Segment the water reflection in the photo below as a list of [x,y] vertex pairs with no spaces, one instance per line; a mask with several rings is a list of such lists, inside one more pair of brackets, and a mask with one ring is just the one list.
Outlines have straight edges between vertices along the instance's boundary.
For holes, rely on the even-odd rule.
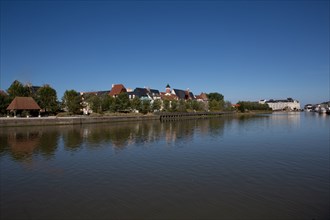
[[63,130],[62,133],[63,140],[65,149],[71,151],[75,151],[79,149],[80,148],[83,141],[82,137],[83,137],[81,130],[79,127],[71,127],[73,128]]
[[30,157],[35,149],[39,144],[39,133],[37,132],[30,132],[28,131],[24,133],[13,133],[9,134],[7,139],[8,143],[11,149],[12,157],[16,160],[23,160],[26,158]]
[[294,219],[328,219],[329,195],[329,117],[324,120],[318,116],[306,118],[302,112],[301,117],[294,115],[267,115],[259,116],[245,115],[234,117],[225,117],[209,119],[177,121],[161,123],[157,121],[85,125],[81,126],[60,126],[17,128],[0,128],[0,151],[1,167],[0,214],[5,219],[54,219],[194,219],[287,219],[289,215]]
[[110,146],[117,150],[121,150],[131,145],[137,146],[160,141],[162,139],[169,145],[173,145],[183,143],[188,143],[192,141],[196,135],[205,136],[209,135],[218,136],[222,136],[224,128],[228,123],[232,121],[225,118],[217,118],[208,120],[193,120],[166,122],[153,121],[149,122],[138,122],[103,124],[97,124],[77,126],[61,126],[39,127],[30,127],[0,128],[0,135],[1,139],[0,156],[9,155],[14,159],[18,161],[30,160],[33,155],[39,154],[50,160],[55,154],[59,147],[59,143],[63,143],[63,149],[67,151],[75,152],[85,147],[92,149],[98,148],[102,146]]
[[173,146],[183,144],[188,146],[189,142],[193,141],[196,136],[208,136],[219,137],[223,136],[225,128],[229,128],[236,124],[241,125],[251,122],[255,123],[255,116],[241,116],[237,117],[227,117],[199,120],[190,120],[166,122],[153,121],[145,122],[133,122],[105,124],[94,124],[78,126],[60,126],[38,127],[30,127],[0,128],[0,135],[1,139],[0,156],[9,155],[14,159],[20,161],[28,160],[34,155],[39,154],[50,160],[55,154],[59,147],[60,143],[62,143],[64,151],[77,152],[84,147],[94,149],[106,146],[114,148],[116,150],[122,150],[131,145],[138,146],[156,142],[163,140],[169,146]]
[[300,121],[301,112],[288,112],[284,113],[278,112],[280,113],[274,113],[272,114],[272,118],[275,119],[277,119],[273,121],[279,123],[283,123],[283,121],[286,121],[287,124],[294,125],[299,125]]
[[28,128],[8,128],[0,130],[0,140],[1,138],[0,155],[2,156],[7,154],[11,156],[14,160],[21,161],[25,161],[31,159],[32,156],[36,154],[40,154],[47,159],[53,158],[58,147],[58,141],[60,136],[59,129],[55,128],[46,128],[30,127]]

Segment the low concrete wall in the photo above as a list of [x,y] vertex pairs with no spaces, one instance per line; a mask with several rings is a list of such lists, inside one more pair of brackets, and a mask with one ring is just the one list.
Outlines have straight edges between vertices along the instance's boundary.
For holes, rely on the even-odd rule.
[[30,118],[0,118],[0,127],[21,126],[35,126],[56,125],[67,125],[82,124],[101,123],[118,122],[131,121],[154,120],[158,120],[161,118],[156,115],[152,116],[148,115],[149,116],[115,116],[93,117],[52,117]]

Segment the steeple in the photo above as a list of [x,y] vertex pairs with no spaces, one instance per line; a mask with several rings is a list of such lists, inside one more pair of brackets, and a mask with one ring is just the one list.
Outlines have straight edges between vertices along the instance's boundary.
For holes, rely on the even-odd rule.
[[166,88],[166,92],[167,94],[171,93],[171,88],[169,84],[167,84]]

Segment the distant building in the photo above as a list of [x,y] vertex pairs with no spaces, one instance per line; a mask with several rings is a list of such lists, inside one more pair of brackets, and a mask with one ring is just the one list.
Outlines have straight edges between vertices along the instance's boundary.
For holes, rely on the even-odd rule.
[[148,89],[149,93],[153,100],[160,99],[161,99],[160,93],[159,90],[155,89]]
[[149,93],[148,89],[144,88],[135,88],[134,91],[130,92],[127,93],[130,99],[134,99],[136,97],[142,100],[147,100],[151,101],[152,99]]
[[167,84],[165,92],[166,94],[170,94],[171,92],[171,88],[169,84]]
[[196,100],[200,102],[208,102],[208,99],[207,94],[202,92],[200,95],[196,95]]
[[87,115],[93,113],[93,110],[91,109],[90,102],[89,104],[86,100],[86,98],[91,95],[99,96],[108,95],[110,94],[110,90],[105,90],[103,91],[87,92],[80,92],[81,98],[82,103],[81,101],[81,103],[83,107],[82,110],[83,114]]
[[194,100],[196,99],[193,93],[192,92],[191,93],[189,89],[185,90],[177,89],[173,89],[172,91],[172,95],[173,94],[177,96],[179,100]]
[[300,104],[298,100],[293,100],[292,98],[288,98],[285,100],[275,100],[271,99],[267,101],[268,100],[260,100],[259,103],[262,104],[267,104],[271,109],[275,111],[280,110],[291,110],[291,111],[295,110],[299,110],[301,109]]
[[42,86],[34,86],[30,83],[29,83],[26,85],[29,90],[29,92],[33,95],[35,95],[37,92],[41,87]]
[[170,101],[177,100],[179,99],[177,95],[174,92],[173,94],[171,88],[169,84],[167,84],[165,91],[166,92],[162,92],[161,91],[160,96],[162,100],[166,100]]
[[117,97],[119,94],[127,92],[126,87],[125,89],[124,85],[120,84],[114,84],[116,85],[112,85],[112,88],[109,94],[109,95],[113,97]]
[[134,99],[136,97],[140,98],[142,100],[148,100],[152,102],[154,101],[152,100],[160,99],[160,94],[159,90],[147,88],[136,88],[132,91],[128,91],[127,93],[130,99]]
[[82,96],[95,95],[97,96],[108,95],[110,94],[110,90],[106,90],[102,91],[88,92],[80,92],[81,97]]

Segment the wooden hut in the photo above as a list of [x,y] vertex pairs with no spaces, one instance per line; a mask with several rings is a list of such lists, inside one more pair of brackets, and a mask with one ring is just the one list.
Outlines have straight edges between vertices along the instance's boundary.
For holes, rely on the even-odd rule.
[[15,97],[14,99],[7,108],[8,111],[14,112],[14,116],[16,117],[16,113],[19,111],[19,112],[26,111],[30,112],[31,111],[40,111],[41,108],[39,106],[32,97]]

